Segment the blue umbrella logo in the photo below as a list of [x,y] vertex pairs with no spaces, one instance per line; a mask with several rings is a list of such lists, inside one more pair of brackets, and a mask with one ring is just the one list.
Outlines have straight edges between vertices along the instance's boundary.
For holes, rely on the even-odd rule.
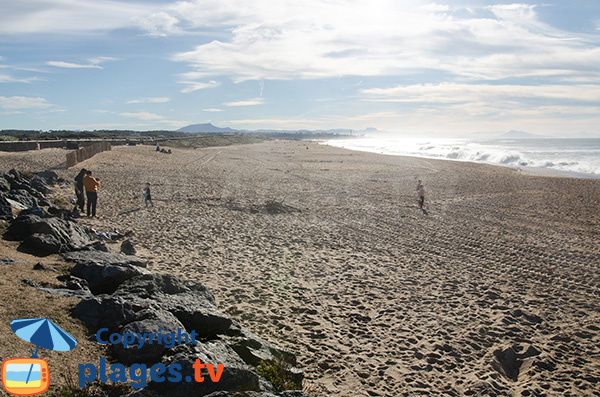
[[[37,354],[40,347],[51,350],[60,351],[68,351],[74,348],[77,343],[76,339],[47,318],[39,318],[35,319],[16,319],[10,322],[10,326],[12,330],[17,336],[26,341],[33,343],[36,347],[35,353],[31,348],[30,350],[32,354],[31,358],[38,358]],[[25,383],[28,384],[34,364],[31,364]]]
[[40,347],[51,350],[60,351],[68,351],[74,348],[77,343],[76,339],[62,329],[48,318],[39,318],[35,319],[16,319],[10,322],[10,326],[13,332],[23,340],[33,343],[36,347],[35,354],[31,348],[32,358],[38,358],[37,354]]

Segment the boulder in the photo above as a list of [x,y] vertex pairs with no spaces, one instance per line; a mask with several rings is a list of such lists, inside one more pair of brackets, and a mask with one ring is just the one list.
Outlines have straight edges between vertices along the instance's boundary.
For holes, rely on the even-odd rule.
[[20,214],[16,219],[12,221],[9,227],[3,237],[8,240],[19,241],[23,240],[32,234],[32,225],[40,221],[41,217],[31,214]]
[[51,170],[46,170],[42,172],[38,172],[36,175],[44,180],[46,184],[53,186],[57,183],[58,183],[60,178],[56,172]]
[[33,270],[44,270],[53,272],[57,272],[57,270],[53,267],[49,265],[43,264],[42,262],[38,262],[33,266]]
[[193,329],[199,337],[208,339],[213,338],[220,334],[225,334],[229,329],[232,323],[231,319],[218,310],[214,302],[214,296],[205,288],[200,287],[197,282],[190,284],[194,289],[189,288],[186,284],[173,275],[152,273],[147,275],[138,276],[124,283],[114,292],[113,296],[122,298],[138,308],[152,308],[172,313],[185,327],[190,333]]
[[95,242],[90,246],[86,246],[77,251],[69,252],[63,254],[63,257],[68,260],[78,263],[93,263],[101,265],[132,266],[141,267],[147,267],[147,260],[135,256],[111,253],[105,244],[101,242]]
[[4,173],[0,173],[0,191],[4,192],[8,192],[10,189],[10,185],[8,181],[5,177],[5,175]]
[[92,242],[84,228],[78,224],[72,221],[55,218],[39,218],[30,224],[29,229],[30,235],[23,239],[24,244],[48,254],[66,252],[76,250],[84,247]]
[[45,195],[49,194],[52,192],[51,188],[47,185],[46,180],[42,178],[39,176],[35,176],[30,182],[31,187],[41,193]]
[[27,212],[25,215],[21,215],[12,222],[5,235],[5,238],[11,240],[22,240],[25,245],[38,250],[45,254],[57,253],[69,251],[82,248],[92,242],[84,228],[77,223],[52,217],[50,218],[44,218]]
[[80,319],[96,330],[103,328],[108,328],[112,331],[118,329],[119,326],[135,320],[136,316],[131,304],[120,297],[100,296],[96,296],[90,298],[84,299],[76,305],[72,312],[72,316]]
[[125,254],[128,255],[136,255],[137,251],[130,239],[125,239],[122,243],[120,247],[120,251]]
[[[140,319],[127,324],[121,329],[121,334],[128,333],[136,334],[153,333],[157,333],[160,329],[163,336],[170,333],[176,336],[179,329],[182,332],[186,332],[184,327],[178,319],[170,313],[163,311],[148,310],[137,313],[137,317]],[[140,347],[139,341],[125,348],[122,344],[114,345],[114,351],[120,362],[129,365],[136,363],[146,363],[151,364],[160,361],[163,354],[168,348],[172,348],[177,341],[174,339],[167,341],[161,340],[159,344],[155,337],[150,344],[147,338]]]
[[[97,294],[111,294],[124,282],[134,277],[146,274],[150,274],[150,271],[144,268],[125,263],[121,264],[102,264],[91,261],[78,262],[71,270],[71,275],[86,280],[92,293]],[[94,252],[92,251],[84,251],[87,252]]]
[[[227,344],[221,341],[217,340],[204,343],[200,343],[195,346],[181,345],[169,351],[170,355],[165,356],[162,361],[165,366],[179,364],[181,368],[182,382],[157,382],[151,381],[142,391],[144,396],[147,391],[149,395],[172,396],[202,396],[221,391],[230,393],[241,392],[260,391],[260,376],[255,370],[244,363]],[[213,382],[206,369],[201,369],[202,382],[193,381],[195,372],[193,366],[197,360],[204,364],[212,364],[215,372],[218,364],[222,364],[224,369],[218,382]]]
[[236,322],[230,328],[227,336],[221,336],[221,339],[225,341],[239,356],[244,362],[254,367],[259,365],[263,361],[281,362],[286,377],[297,385],[301,385],[304,379],[304,375],[303,371],[296,367],[296,357],[294,353],[289,350],[280,347],[259,337],[241,325]]
[[71,275],[65,274],[57,277],[57,279],[63,284],[64,288],[72,290],[77,290],[86,291],[91,294],[87,280]]
[[[0,218],[3,219],[13,219],[13,206],[11,202],[5,196],[0,189]],[[2,180],[1,178],[0,181]]]
[[38,198],[34,197],[28,190],[22,189],[15,189],[17,190],[12,190],[8,193],[7,197],[21,204],[26,207],[38,207],[39,203]]

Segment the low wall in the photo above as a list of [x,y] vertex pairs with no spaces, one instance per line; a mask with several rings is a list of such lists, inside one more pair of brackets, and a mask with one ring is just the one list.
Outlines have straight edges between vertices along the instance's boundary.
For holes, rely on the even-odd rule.
[[7,142],[0,142],[0,151],[13,152],[36,150],[40,149],[40,147],[36,141],[11,141]]
[[92,157],[96,154],[104,151],[111,150],[111,142],[97,142],[90,145],[66,154],[66,168],[69,168],[79,163]]

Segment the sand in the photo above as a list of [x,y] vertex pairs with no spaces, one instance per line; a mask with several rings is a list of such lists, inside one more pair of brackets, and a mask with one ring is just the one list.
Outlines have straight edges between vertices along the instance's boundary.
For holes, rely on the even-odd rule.
[[[65,151],[56,150],[0,155],[0,162],[7,171],[15,160],[45,164],[71,180],[82,166],[92,170],[101,181],[97,218],[80,221],[101,231],[133,229],[133,241],[142,256],[153,258],[149,268],[202,281],[213,291],[222,310],[261,336],[295,352],[306,375],[306,388],[315,395],[331,396],[466,395],[600,395],[597,383],[600,379],[600,180],[524,175],[517,170],[476,164],[361,153],[305,142],[276,141],[259,144],[190,150],[174,149],[172,155],[157,153],[152,146],[116,147],[68,170],[61,169]],[[500,374],[492,363],[510,355],[509,347],[521,354],[514,363],[521,370],[512,380]],[[415,188],[418,179],[422,179],[426,189],[425,213],[417,208]],[[269,214],[263,207],[270,200],[288,205],[289,213]],[[142,193],[146,182],[151,182],[154,208],[145,208]],[[73,196],[71,188],[55,193],[65,198]]]

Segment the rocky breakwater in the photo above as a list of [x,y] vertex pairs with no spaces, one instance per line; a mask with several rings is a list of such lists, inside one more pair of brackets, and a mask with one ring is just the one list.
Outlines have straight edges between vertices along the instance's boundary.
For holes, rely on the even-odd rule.
[[[301,388],[303,373],[296,366],[296,358],[293,353],[262,339],[220,311],[211,292],[200,282],[182,279],[169,274],[154,273],[146,268],[147,261],[137,256],[111,252],[105,243],[97,240],[93,231],[82,226],[72,219],[63,219],[36,205],[26,208],[15,218],[11,212],[5,238],[22,242],[22,247],[39,255],[59,253],[67,260],[74,263],[70,273],[57,276],[63,288],[38,288],[48,293],[77,297],[81,299],[72,312],[72,316],[84,320],[95,337],[124,341],[127,335],[144,335],[127,343],[111,343],[109,349],[115,361],[124,365],[143,364],[148,368],[159,363],[170,369],[175,363],[181,375],[176,383],[167,377],[151,378],[131,394],[137,396],[174,396],[191,395],[216,397],[242,393],[246,396],[309,396],[304,392],[285,388]],[[197,361],[223,369],[218,381],[213,381],[206,365],[200,371],[199,378],[184,375],[195,374]],[[161,335],[193,335],[195,338],[178,338],[178,344],[159,343]]]

